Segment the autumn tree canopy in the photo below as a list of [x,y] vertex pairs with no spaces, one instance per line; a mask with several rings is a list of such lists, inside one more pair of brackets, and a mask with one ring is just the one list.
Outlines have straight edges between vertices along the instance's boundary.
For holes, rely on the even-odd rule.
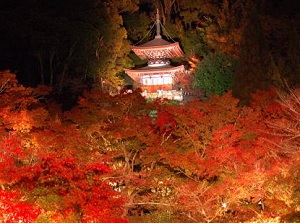
[[299,89],[284,94],[273,88],[266,91],[261,90],[251,95],[249,106],[241,107],[238,99],[233,97],[231,90],[220,96],[211,94],[210,100],[204,101],[197,100],[181,105],[165,100],[159,100],[149,103],[137,92],[112,96],[99,90],[86,91],[72,110],[63,112],[47,98],[51,89],[44,86],[33,88],[25,87],[18,83],[14,74],[6,71],[0,73],[0,120],[0,222],[110,222],[114,223],[137,222],[232,222],[258,221],[269,222],[277,220],[291,221],[299,215],[299,128]]

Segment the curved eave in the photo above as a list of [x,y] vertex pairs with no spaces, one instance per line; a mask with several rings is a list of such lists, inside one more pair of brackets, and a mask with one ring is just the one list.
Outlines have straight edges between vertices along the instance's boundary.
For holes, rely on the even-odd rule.
[[169,58],[183,57],[184,55],[180,47],[178,42],[174,42],[176,43],[171,43],[164,45],[147,45],[133,46],[132,49],[134,53],[142,59],[146,59],[147,58],[147,54],[149,54],[149,52],[158,51],[168,51]]
[[185,70],[184,65],[179,65],[181,66],[171,67],[153,68],[148,66],[140,69],[129,70],[129,69],[124,71],[135,81],[138,82],[141,76],[144,75],[148,74],[149,75],[159,74],[170,73],[184,72]]

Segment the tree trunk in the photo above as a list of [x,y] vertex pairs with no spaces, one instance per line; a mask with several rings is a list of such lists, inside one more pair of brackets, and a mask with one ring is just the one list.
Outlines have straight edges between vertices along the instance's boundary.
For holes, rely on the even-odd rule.
[[50,77],[50,83],[49,81],[50,86],[53,86],[53,81],[54,71],[53,64],[55,53],[55,48],[51,48],[49,55],[49,61]]
[[40,83],[43,84],[44,84],[44,68],[43,59],[44,55],[43,57],[44,54],[42,50],[38,50],[35,54],[35,55],[39,62],[40,68]]
[[65,77],[68,69],[69,63],[75,50],[76,46],[77,43],[75,41],[70,48],[68,56],[66,59],[64,64],[63,67],[61,78],[59,85],[58,93],[61,94],[62,90]]

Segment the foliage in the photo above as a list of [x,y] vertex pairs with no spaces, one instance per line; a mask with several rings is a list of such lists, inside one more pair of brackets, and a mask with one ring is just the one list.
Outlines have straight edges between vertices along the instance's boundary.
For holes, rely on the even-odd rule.
[[19,192],[13,191],[2,191],[4,190],[0,191],[0,221],[9,223],[16,222],[25,222],[27,223],[34,222],[38,216],[41,212],[41,210],[34,207],[34,205],[28,203],[23,200],[24,199],[22,193],[18,191]]
[[0,175],[1,196],[0,205],[1,212],[0,217],[5,222],[14,222],[18,221],[31,222],[89,222],[93,221],[102,222],[128,222],[123,218],[124,212],[122,207],[124,200],[119,193],[113,190],[108,181],[111,172],[107,165],[101,159],[91,158],[91,152],[85,147],[86,142],[76,128],[71,125],[63,125],[57,117],[54,120],[34,93],[39,89],[25,88],[17,83],[15,76],[7,72],[1,72],[2,90],[0,97],[3,102],[0,115],[2,122],[1,130]]
[[[107,183],[102,181],[104,175],[109,174],[109,168],[103,164],[95,162],[86,164],[82,164],[75,158],[67,153],[61,152],[59,158],[56,158],[55,154],[39,154],[35,159],[35,163],[29,163],[30,154],[21,149],[21,144],[15,145],[13,138],[8,138],[1,147],[7,152],[1,154],[1,164],[2,168],[1,183],[3,190],[3,196],[9,196],[11,192],[8,188],[14,188],[21,189],[24,194],[19,206],[13,203],[3,204],[2,207],[4,208],[3,217],[7,218],[12,221],[16,219],[17,213],[22,218],[30,218],[35,219],[39,222],[42,218],[48,222],[80,220],[83,222],[89,222],[99,218],[99,222],[122,222],[120,218],[123,212],[120,206],[122,203],[122,197],[117,197],[117,194]],[[27,213],[27,209],[33,213]],[[100,219],[106,219],[102,221]]]
[[[1,27],[0,56],[0,67],[18,71],[18,78],[26,85],[35,86],[39,84],[46,84],[52,86],[60,93],[71,90],[73,95],[81,94],[83,90],[91,86],[113,88],[122,83],[119,73],[125,68],[132,67],[134,63],[141,63],[127,56],[130,52],[130,44],[136,44],[146,36],[155,16],[156,8],[160,10],[163,25],[166,29],[162,30],[165,37],[170,37],[180,43],[188,59],[194,56],[203,57],[212,52],[228,53],[241,61],[240,68],[235,80],[236,84],[234,93],[241,98],[249,97],[256,87],[263,88],[269,84],[265,77],[280,86],[283,78],[289,85],[296,86],[299,82],[298,74],[299,70],[299,20],[297,16],[297,4],[293,4],[289,1],[268,1],[234,0],[214,1],[194,0],[157,0],[153,1],[145,0],[133,1],[105,0],[101,1],[95,0],[66,0],[62,1],[54,0],[45,4],[37,3],[33,0],[29,0],[21,4],[16,1],[3,1],[0,13],[0,17],[5,18]],[[248,88],[247,83],[251,82],[256,83]],[[101,86],[104,80],[109,86]],[[147,35],[147,41],[153,37]]]
[[208,95],[213,94],[221,95],[230,90],[233,84],[233,77],[237,66],[237,62],[230,55],[221,53],[215,53],[209,55],[205,57],[201,63],[199,63],[195,71],[194,88],[204,90]]
[[[286,11],[288,3],[282,2],[266,2],[243,0],[206,1],[200,0],[193,1],[185,0],[159,0],[153,1],[145,0],[141,0],[140,8],[136,13],[137,17],[143,15],[146,10],[147,16],[153,19],[157,7],[160,12],[164,29],[163,34],[166,39],[170,38],[179,42],[187,56],[185,59],[193,57],[205,57],[214,52],[223,53],[231,55],[237,60],[240,61],[237,74],[233,80],[234,88],[234,95],[240,98],[243,104],[249,102],[250,95],[258,89],[266,89],[270,86],[274,85],[279,88],[284,88],[283,80],[286,80],[290,86],[297,86],[299,81],[297,75],[299,69],[299,65],[297,53],[299,46],[299,29],[294,27],[299,27],[299,21],[295,15],[295,5],[290,3],[290,13]],[[135,30],[140,28],[140,24],[136,22],[131,29]],[[145,41],[152,38],[148,35],[145,40],[145,35],[138,40]],[[135,59],[134,63],[141,64]],[[134,40],[134,45],[138,42]]]
[[[80,89],[85,88],[88,82],[98,83],[100,78],[110,80],[113,84],[117,84],[121,81],[117,79],[117,75],[129,61],[127,55],[130,50],[128,41],[126,39],[126,31],[123,25],[122,13],[135,11],[138,7],[134,1],[121,1],[107,0],[103,1],[93,0],[88,0],[84,2],[79,0],[53,1],[43,4],[30,0],[25,3],[21,4],[14,2],[6,4],[5,9],[0,11],[1,18],[5,16],[7,18],[3,23],[3,34],[1,40],[1,50],[5,51],[1,57],[8,64],[0,64],[3,67],[7,67],[19,71],[19,77],[22,82],[34,86],[41,84],[46,84],[54,87],[59,94],[68,87],[72,89],[72,84],[74,79],[80,82]],[[14,54],[21,50],[23,54]],[[27,68],[24,68],[25,63]]]
[[140,40],[141,40],[146,36],[147,32],[147,28],[150,22],[150,18],[149,17],[146,13],[142,12],[142,13],[135,12],[133,13],[127,13],[123,15],[124,25],[126,28],[128,36],[128,39],[131,40],[135,44]]
[[[80,122],[95,144],[104,154],[111,153],[112,167],[119,175],[123,186],[117,187],[124,193],[130,195],[129,210],[130,215],[138,215],[144,211],[149,211],[154,214],[155,209],[163,210],[165,205],[176,213],[181,213],[187,218],[208,222],[214,219],[229,218],[228,212],[236,212],[238,216],[246,212],[244,220],[256,216],[255,211],[259,211],[259,207],[256,203],[260,198],[264,198],[265,205],[272,206],[269,200],[284,199],[288,204],[291,193],[286,191],[287,197],[276,197],[277,192],[271,185],[278,185],[278,181],[273,181],[274,177],[282,177],[280,171],[287,167],[288,159],[282,155],[279,147],[272,148],[271,141],[275,143],[279,142],[279,138],[270,139],[268,123],[280,117],[281,111],[279,104],[271,99],[276,100],[276,93],[271,89],[268,93],[259,92],[254,95],[252,107],[244,108],[238,106],[238,100],[233,98],[229,92],[221,96],[212,96],[210,101],[193,103],[175,106],[163,101],[158,101],[148,104],[135,100],[141,96],[133,94],[121,96],[122,102],[116,102],[116,97],[106,98],[95,92],[86,95],[81,100],[79,107],[86,115],[80,116],[80,112],[76,109],[72,110],[68,115],[73,121]],[[281,209],[273,208],[266,213],[279,214],[281,210],[290,211],[289,207],[281,205]],[[133,121],[137,118],[138,122]]]
[[299,154],[298,143],[299,90],[292,91],[288,94],[278,94],[276,89],[261,90],[251,95],[251,103],[246,107],[239,106],[239,100],[233,97],[230,91],[222,95],[212,95],[208,101],[194,101],[184,104],[175,105],[166,100],[156,100],[148,104],[138,91],[131,94],[121,94],[113,97],[98,90],[88,91],[80,98],[76,107],[69,111],[57,116],[44,105],[44,100],[36,94],[38,92],[45,97],[45,92],[42,88],[36,89],[26,88],[18,84],[14,76],[8,72],[2,72],[0,77],[2,89],[0,95],[1,103],[0,180],[0,219],[9,222],[21,221],[26,222],[128,222],[127,219],[133,222],[160,222],[164,221],[181,222],[244,222],[294,218],[299,210]]

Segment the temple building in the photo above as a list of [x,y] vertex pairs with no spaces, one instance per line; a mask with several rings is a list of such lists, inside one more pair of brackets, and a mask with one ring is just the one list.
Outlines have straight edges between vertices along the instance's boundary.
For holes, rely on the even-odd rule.
[[147,60],[148,62],[147,66],[130,70],[124,70],[131,78],[135,83],[137,87],[141,88],[143,96],[147,98],[159,98],[157,97],[166,98],[172,100],[183,100],[182,88],[181,90],[177,85],[176,87],[176,82],[178,75],[182,74],[186,71],[183,65],[177,66],[172,66],[169,59],[183,57],[184,55],[180,47],[178,42],[169,42],[163,39],[161,35],[161,27],[160,18],[157,10],[156,21],[156,35],[154,39],[150,41],[140,45],[136,46],[132,46],[132,50],[137,56],[143,60]]

